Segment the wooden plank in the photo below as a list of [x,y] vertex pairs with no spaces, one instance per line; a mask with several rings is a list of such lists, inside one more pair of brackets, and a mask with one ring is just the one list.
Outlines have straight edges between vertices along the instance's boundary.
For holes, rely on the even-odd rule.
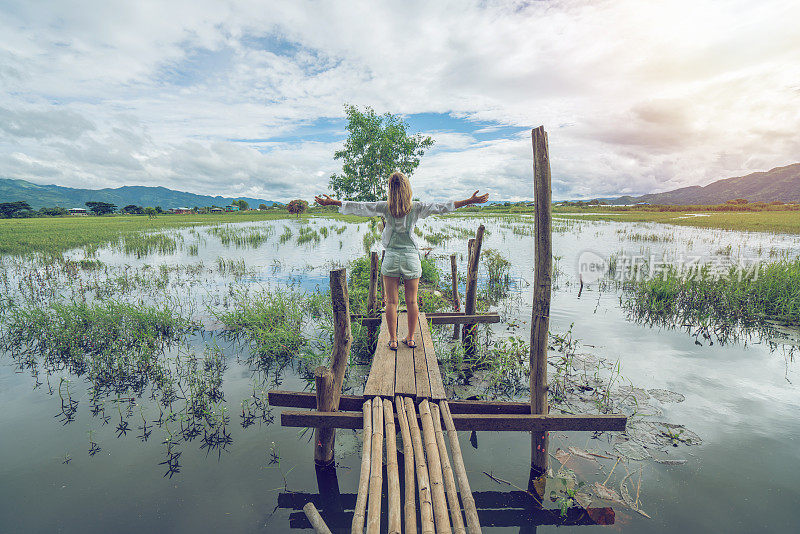
[[425,398],[430,397],[431,389],[427,366],[427,361],[425,355],[424,345],[420,333],[420,325],[418,324],[414,338],[418,348],[414,350],[414,362],[416,386],[416,394],[418,398]]
[[440,370],[427,320],[426,314],[421,313],[419,329],[421,333],[426,360],[431,393],[430,395],[432,399],[437,400],[445,399],[446,397]]
[[477,323],[485,324],[500,323],[500,316],[497,314],[474,314],[470,315],[460,314],[453,314],[451,315],[442,315],[430,317],[429,318],[432,324],[479,324]]
[[[517,402],[470,400],[448,400],[449,406],[452,413],[464,414],[468,413],[481,414],[530,414],[530,402]],[[316,407],[316,398],[314,393],[308,392],[295,392],[276,390],[269,390],[268,395],[269,406],[276,406],[312,409]],[[360,395],[341,395],[339,411],[361,411],[366,398]]]
[[[482,414],[453,414],[453,420],[456,430],[497,431],[624,431],[628,417],[622,415],[518,414],[509,415]],[[308,411],[286,411],[281,414],[281,425],[293,427],[320,427],[358,429],[362,428],[363,416],[356,412],[322,412],[310,410]]]
[[408,332],[408,328],[406,314],[402,314],[398,319],[398,324],[397,335],[399,342],[396,358],[394,391],[396,395],[412,396],[416,396],[416,384],[414,366],[414,351],[402,343],[402,339],[406,337]]
[[364,396],[376,396],[383,395],[385,375],[383,374],[390,364],[387,360],[391,360],[392,376],[392,382],[394,378],[393,374],[395,353],[388,348],[389,334],[388,327],[385,321],[382,321],[380,329],[367,383],[364,389]]
[[[610,507],[599,508],[593,507],[588,508],[574,507],[568,509],[562,518],[560,509],[537,509],[529,506],[528,509],[479,509],[478,513],[481,525],[485,527],[514,527],[565,526],[613,525],[615,521],[615,510]],[[289,529],[308,529],[313,528],[304,514],[300,511],[289,513]],[[332,516],[329,522],[329,527],[336,529],[348,528],[351,512],[346,512],[340,516]]]

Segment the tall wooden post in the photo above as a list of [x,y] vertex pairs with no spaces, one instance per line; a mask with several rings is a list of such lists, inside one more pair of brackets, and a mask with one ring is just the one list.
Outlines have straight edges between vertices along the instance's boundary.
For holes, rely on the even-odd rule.
[[[531,132],[532,137],[535,210],[535,271],[534,276],[530,352],[530,370],[531,414],[548,414],[547,383],[547,351],[551,290],[552,265],[551,196],[551,175],[548,150],[547,135],[542,125]],[[532,432],[532,469],[540,475],[546,474],[548,462],[548,432]]]
[[[476,306],[478,265],[483,237],[485,229],[483,225],[479,225],[475,239],[470,241],[470,249],[467,273],[467,283],[465,297],[465,315],[474,315]],[[476,351],[475,342],[475,324],[470,324],[464,326],[464,337],[463,342],[467,356],[474,356]]]
[[[330,271],[330,283],[332,304],[334,320],[334,339],[330,371],[324,367],[318,368],[315,374],[317,390],[317,406],[319,411],[334,411],[338,410],[344,376],[348,364],[352,338],[350,322],[349,298],[347,288],[346,269]],[[333,461],[333,453],[335,437],[335,430],[331,428],[316,428],[315,433],[315,460],[318,465],[330,465]]]
[[[450,257],[452,284],[452,296],[454,307],[454,311],[459,312],[461,307],[458,286],[458,272],[457,270],[456,255],[452,253]],[[453,329],[453,339],[459,339],[459,326],[456,322]]]
[[[377,303],[378,271],[379,273],[378,260],[378,256],[377,252],[371,252],[370,255],[371,266],[367,305],[367,315],[371,317],[375,316],[378,308]],[[371,322],[368,327],[368,331],[370,342],[374,341],[376,333],[376,328]]]

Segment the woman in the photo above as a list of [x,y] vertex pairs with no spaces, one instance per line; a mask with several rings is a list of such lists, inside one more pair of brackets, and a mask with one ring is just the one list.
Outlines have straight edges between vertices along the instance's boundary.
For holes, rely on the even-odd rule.
[[376,202],[353,202],[336,200],[325,194],[314,198],[321,206],[334,205],[342,207],[341,213],[362,216],[383,216],[386,222],[382,237],[385,254],[381,269],[384,282],[386,307],[385,313],[390,337],[389,346],[390,350],[397,350],[398,344],[396,329],[399,284],[402,277],[404,284],[407,308],[408,334],[402,343],[411,348],[415,347],[414,338],[419,312],[417,296],[419,279],[422,272],[418,246],[414,237],[413,231],[418,220],[434,214],[446,213],[470,204],[485,203],[488,199],[488,194],[479,195],[477,190],[469,199],[444,203],[412,202],[412,190],[408,179],[402,172],[394,172],[388,181],[388,201]]

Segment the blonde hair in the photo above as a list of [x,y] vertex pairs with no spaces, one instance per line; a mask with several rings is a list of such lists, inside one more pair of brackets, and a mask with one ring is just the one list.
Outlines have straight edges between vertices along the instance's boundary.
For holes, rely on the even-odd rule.
[[393,217],[397,218],[405,216],[411,211],[412,203],[412,190],[408,179],[402,172],[396,171],[390,177],[388,183],[388,207],[389,211]]

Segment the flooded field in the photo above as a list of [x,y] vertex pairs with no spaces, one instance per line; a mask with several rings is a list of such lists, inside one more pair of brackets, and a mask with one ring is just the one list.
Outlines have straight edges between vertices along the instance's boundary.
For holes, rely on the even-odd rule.
[[[0,490],[0,524],[4,532],[95,532],[172,531],[290,532],[290,509],[278,507],[279,493],[317,491],[310,432],[280,427],[278,411],[267,404],[267,389],[303,390],[313,387],[312,369],[328,356],[331,335],[327,287],[329,270],[345,266],[380,246],[375,222],[352,223],[315,218],[212,226],[130,235],[109,245],[69,251],[62,260],[0,257]],[[622,412],[630,416],[627,433],[551,433],[551,468],[546,507],[557,509],[576,492],[598,504],[612,504],[617,514],[615,526],[547,526],[538,530],[654,532],[795,532],[800,524],[792,511],[800,496],[796,481],[800,468],[800,374],[795,360],[800,334],[795,328],[765,323],[750,326],[656,320],[630,304],[632,282],[668,268],[753,269],[762,261],[794,260],[800,252],[800,237],[631,223],[554,219],[553,246],[555,279],[551,312],[550,392],[552,408],[574,413]],[[437,327],[434,332],[450,397],[527,399],[527,353],[533,277],[533,223],[524,217],[452,217],[424,221],[418,232],[440,272],[429,277],[429,306],[442,306],[449,284],[449,255],[456,252],[463,277],[467,241],[481,222],[486,227],[480,273],[482,303],[501,314],[502,323],[481,327],[481,353],[487,364],[465,369],[459,346],[448,341],[453,327]],[[527,433],[462,433],[462,448],[473,491],[509,491],[492,477],[526,487],[531,443]],[[343,493],[355,493],[359,473],[359,435],[351,430],[336,433],[338,484]],[[357,342],[346,384],[349,393],[360,394],[369,367]],[[489,532],[519,532],[519,527],[496,527]]]

